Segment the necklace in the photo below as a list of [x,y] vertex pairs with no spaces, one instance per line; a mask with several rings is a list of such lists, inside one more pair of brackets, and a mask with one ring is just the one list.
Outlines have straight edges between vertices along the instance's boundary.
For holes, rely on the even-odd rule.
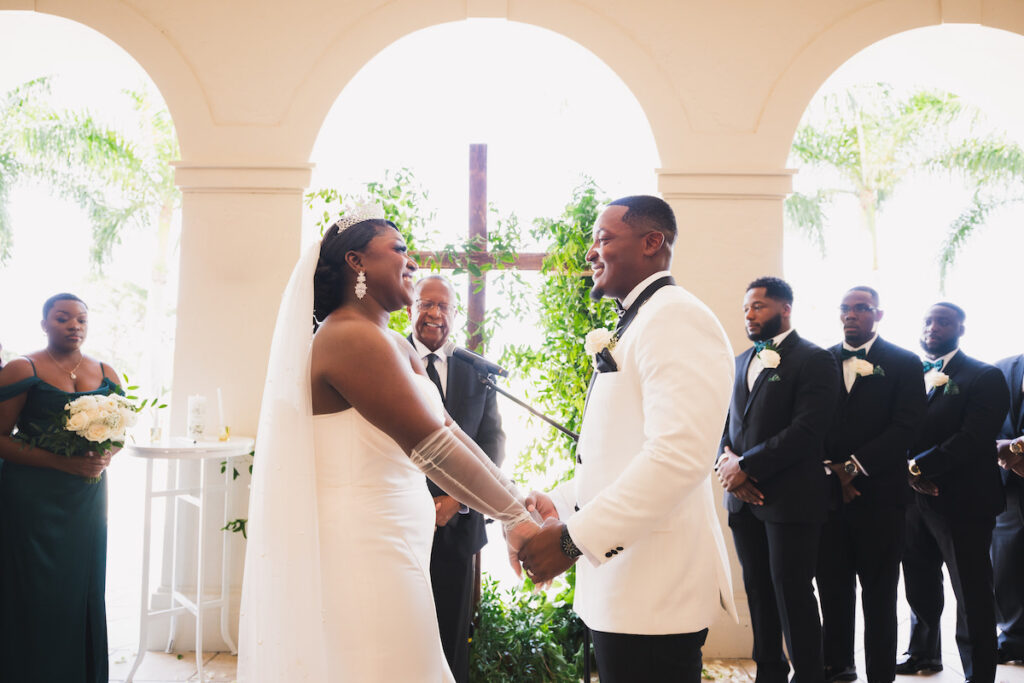
[[78,378],[75,372],[79,367],[84,359],[84,355],[80,356],[80,358],[78,362],[71,371],[66,370],[46,348],[46,350],[48,355],[57,367],[63,371],[68,373],[70,377],[73,382]]

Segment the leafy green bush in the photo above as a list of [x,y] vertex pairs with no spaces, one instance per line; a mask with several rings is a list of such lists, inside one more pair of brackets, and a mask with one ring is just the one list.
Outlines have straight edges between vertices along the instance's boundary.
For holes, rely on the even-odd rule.
[[482,579],[479,624],[474,634],[470,657],[470,683],[577,683],[582,675],[583,624],[572,610],[573,589],[570,583],[552,599],[543,592],[531,592],[532,582],[501,591],[496,580],[485,574]]

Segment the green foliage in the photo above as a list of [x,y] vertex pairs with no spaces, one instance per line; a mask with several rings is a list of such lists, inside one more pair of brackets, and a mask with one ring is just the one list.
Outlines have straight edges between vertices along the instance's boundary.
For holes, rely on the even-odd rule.
[[[592,229],[600,207],[606,200],[598,196],[599,190],[590,179],[574,191],[573,198],[559,218],[536,220],[533,236],[550,243],[543,267],[544,280],[532,304],[539,312],[539,325],[545,337],[536,349],[524,345],[507,348],[502,361],[533,378],[534,387],[529,396],[541,409],[574,432],[580,429],[587,388],[593,370],[591,360],[585,353],[582,341],[588,332],[599,327],[611,329],[618,318],[609,299],[594,301],[588,296],[593,283],[585,257],[592,243]],[[552,430],[543,438],[531,444],[521,456],[517,467],[527,472],[544,473],[555,461],[574,462],[575,444],[560,433]]]
[[826,208],[838,195],[848,195],[858,202],[862,223],[871,238],[874,270],[878,267],[877,251],[879,215],[904,180],[921,173],[943,173],[961,179],[973,193],[973,201],[951,222],[939,253],[941,287],[960,250],[971,235],[983,225],[992,211],[1007,204],[1024,200],[1024,149],[995,135],[978,133],[983,118],[980,112],[949,92],[919,91],[900,97],[889,85],[878,83],[827,95],[796,132],[791,152],[794,159],[802,165],[827,170],[836,186],[819,187],[813,194],[794,193],[786,202],[786,226],[800,232],[825,253]]
[[583,624],[571,609],[573,589],[567,587],[551,599],[543,591],[533,592],[531,582],[501,592],[496,581],[485,574],[482,581],[479,614],[479,626],[474,633],[470,657],[470,683],[576,683],[582,676]]
[[146,229],[155,225],[165,232],[169,227],[171,213],[180,205],[180,194],[174,184],[171,162],[178,157],[178,149],[169,113],[164,107],[154,105],[152,95],[143,91],[124,91],[139,115],[134,139],[104,124],[87,112],[59,110],[50,103],[51,78],[40,78],[23,84],[7,92],[0,100],[0,261],[9,258],[12,247],[11,228],[6,208],[12,186],[19,181],[30,179],[46,183],[56,195],[76,202],[88,215],[93,234],[92,259],[95,267],[100,271],[126,228]]

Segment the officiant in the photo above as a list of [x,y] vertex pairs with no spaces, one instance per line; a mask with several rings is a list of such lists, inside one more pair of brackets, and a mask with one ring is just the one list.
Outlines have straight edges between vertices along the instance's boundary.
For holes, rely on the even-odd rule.
[[[455,345],[449,339],[453,322],[456,297],[452,283],[440,274],[430,274],[418,281],[410,313],[413,331],[409,338],[423,362],[430,379],[437,387],[447,411],[464,432],[471,437],[498,467],[503,463],[505,437],[497,408],[495,391],[481,383],[474,368],[468,363],[453,356]],[[457,683],[467,683],[469,678],[469,648],[470,628],[474,606],[474,588],[479,571],[479,552],[487,541],[483,517],[450,496],[428,479],[426,483],[434,499],[436,514],[436,527],[431,555],[430,573],[441,638],[446,657]]]

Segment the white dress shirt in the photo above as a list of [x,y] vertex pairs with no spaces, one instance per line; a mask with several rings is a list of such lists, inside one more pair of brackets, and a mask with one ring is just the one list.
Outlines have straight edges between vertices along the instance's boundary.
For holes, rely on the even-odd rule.
[[667,270],[663,270],[653,274],[646,278],[634,287],[630,292],[620,303],[621,306],[624,310],[629,308],[636,300],[646,287],[661,278],[671,276],[671,272]]
[[[850,391],[856,379],[857,375],[854,362],[855,357],[851,357],[842,361],[842,367],[845,385],[848,393]],[[870,350],[877,337],[877,333],[870,338],[872,339],[857,347],[852,347],[844,341],[842,345],[843,349],[849,351],[855,351],[863,349],[866,355]]]
[[[748,366],[747,379],[748,391],[752,391],[753,387],[758,376],[765,368],[755,352],[752,357]],[[775,336],[771,340],[772,345],[777,348],[786,337],[792,332],[794,328],[790,329]]]
[[448,359],[450,353],[451,342],[447,341],[436,351],[432,351],[427,347],[413,334],[412,337],[414,346],[425,367],[429,366],[428,356],[433,353],[438,358],[434,362],[434,366],[438,373],[440,380],[443,393],[447,397],[447,371]]

